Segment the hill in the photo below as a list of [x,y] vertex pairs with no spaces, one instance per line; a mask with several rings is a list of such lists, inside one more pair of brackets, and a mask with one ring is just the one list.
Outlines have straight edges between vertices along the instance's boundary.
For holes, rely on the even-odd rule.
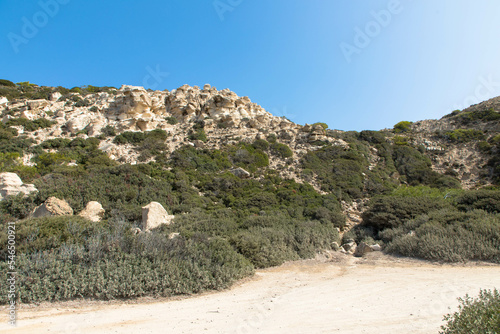
[[[391,130],[353,132],[333,130],[323,123],[300,125],[272,115],[246,97],[207,85],[202,88],[185,85],[173,91],[153,91],[131,86],[114,87],[41,87],[28,83],[13,84],[3,79],[0,84],[0,172],[16,173],[25,184],[33,184],[37,191],[7,196],[0,202],[1,242],[8,242],[8,222],[17,222],[17,264],[27,269],[21,275],[21,301],[55,300],[88,297],[105,299],[149,295],[183,294],[229,286],[233,281],[252,273],[254,268],[278,265],[287,260],[312,257],[318,252],[338,249],[339,245],[379,244],[386,252],[448,262],[475,260],[500,262],[500,193],[497,188],[500,181],[500,98],[493,99],[435,120],[397,123]],[[99,201],[105,212],[100,222],[76,216],[33,217],[34,210],[53,197],[67,201],[70,212],[82,212],[89,202]],[[133,234],[131,228],[143,228],[142,207],[156,201],[175,216],[173,224],[164,224],[148,233]],[[348,253],[357,247],[346,246],[340,249]]]

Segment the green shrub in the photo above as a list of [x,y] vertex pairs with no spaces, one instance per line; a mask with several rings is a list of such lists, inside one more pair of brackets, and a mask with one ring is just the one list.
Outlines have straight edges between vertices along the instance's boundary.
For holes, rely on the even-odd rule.
[[478,140],[484,140],[485,138],[483,131],[474,129],[455,129],[457,130],[450,131],[445,133],[444,136],[449,140],[456,143],[463,143]]
[[109,125],[107,125],[101,130],[102,134],[106,137],[111,137],[116,136],[116,129],[113,127]]
[[406,121],[402,121],[394,125],[394,132],[397,133],[406,132],[410,132],[411,130],[411,128],[412,122]]
[[169,117],[165,117],[165,121],[166,120],[168,124],[173,125],[177,124],[178,122],[177,118],[171,116]]
[[263,151],[265,151],[269,148],[269,144],[266,140],[262,139],[256,139],[252,144],[252,145],[255,149],[259,149]]
[[388,228],[394,228],[400,226],[405,222],[422,214],[424,214],[434,210],[450,207],[451,204],[442,199],[423,197],[405,197],[386,196],[371,199],[368,205],[369,207],[362,215],[364,226],[372,227],[376,230],[382,230]]
[[40,129],[49,128],[55,124],[56,124],[56,122],[43,118],[39,118],[32,121],[26,118],[11,118],[6,122],[6,126],[23,126],[24,130],[30,132],[35,131]]
[[475,191],[468,191],[456,197],[455,204],[459,210],[466,211],[470,211],[478,209],[486,211],[492,213],[500,213],[500,192],[493,190],[477,190]]
[[445,325],[441,326],[442,331],[439,333],[446,334],[459,334],[463,333],[472,334],[500,333],[500,293],[497,289],[489,290],[481,290],[478,297],[472,299],[468,294],[463,298],[458,299],[460,303],[458,312],[446,315],[443,320],[447,322]]
[[283,159],[288,158],[293,156],[293,152],[292,151],[287,145],[275,142],[270,145],[270,152],[274,155],[279,157]]
[[2,79],[0,79],[0,86],[15,87],[16,87],[15,83],[12,82],[8,80]]
[[431,211],[429,214],[420,216],[395,228],[383,231],[378,235],[389,245],[384,249],[388,252],[411,257],[416,257],[435,261],[456,262],[474,260],[479,260],[500,263],[500,215],[490,214],[479,210],[466,213],[451,209]]
[[318,122],[313,124],[312,123],[312,127],[317,126],[315,125],[320,125],[324,130],[328,129],[328,125],[326,123]]
[[203,142],[207,142],[208,140],[208,139],[205,132],[203,128],[199,128],[192,131],[191,131],[188,137],[191,140],[199,140]]
[[140,131],[136,132],[130,131],[126,131],[119,135],[114,138],[113,142],[117,144],[131,144],[136,145],[140,144],[144,141],[146,137],[145,133]]

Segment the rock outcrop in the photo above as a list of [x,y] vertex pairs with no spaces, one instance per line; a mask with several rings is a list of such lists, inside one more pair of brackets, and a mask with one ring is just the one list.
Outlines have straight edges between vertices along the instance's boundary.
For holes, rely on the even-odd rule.
[[95,201],[88,202],[84,210],[79,213],[78,215],[87,219],[94,222],[99,222],[104,217],[105,211],[101,204],[100,203]]
[[160,203],[156,202],[152,202],[143,208],[142,206],[142,231],[148,231],[162,225],[167,224],[165,225],[171,224],[173,219],[175,216],[169,214]]
[[27,195],[33,192],[37,192],[38,191],[33,184],[24,184],[17,174],[13,173],[5,172],[0,174],[0,200],[2,200],[8,196],[15,196],[21,193]]
[[38,207],[33,211],[32,216],[36,218],[50,216],[56,216],[73,215],[73,210],[66,201],[59,199],[55,197],[49,197],[43,204]]

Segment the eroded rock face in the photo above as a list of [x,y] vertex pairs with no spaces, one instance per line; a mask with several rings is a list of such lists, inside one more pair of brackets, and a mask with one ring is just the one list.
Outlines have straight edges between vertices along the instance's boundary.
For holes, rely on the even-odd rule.
[[78,215],[94,222],[99,222],[104,217],[105,211],[101,204],[100,203],[95,201],[88,202],[84,210],[79,213]]
[[50,197],[41,205],[34,210],[32,216],[36,218],[50,216],[56,216],[73,215],[73,210],[66,201],[59,199],[55,197]]
[[2,200],[8,196],[15,196],[21,193],[27,195],[33,192],[37,192],[38,191],[33,184],[24,184],[17,174],[13,173],[3,172],[5,173],[0,173],[0,200]]
[[166,224],[166,225],[170,224],[175,216],[169,214],[160,203],[156,202],[152,202],[143,208],[142,206],[142,224],[143,222],[142,229],[144,231],[148,231],[162,225]]

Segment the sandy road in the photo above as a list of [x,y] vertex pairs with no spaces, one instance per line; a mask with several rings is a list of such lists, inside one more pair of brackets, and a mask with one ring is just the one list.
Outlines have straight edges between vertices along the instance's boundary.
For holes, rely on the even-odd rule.
[[437,333],[442,322],[442,316],[458,305],[456,298],[468,294],[476,295],[480,288],[500,288],[500,266],[472,264],[464,266],[437,265],[416,261],[391,258],[378,253],[359,260],[338,254],[333,262],[313,260],[288,263],[280,267],[258,271],[255,277],[228,290],[185,299],[133,304],[88,305],[83,308],[63,304],[53,307],[19,311],[18,327],[14,329],[6,324],[6,314],[0,326],[0,333],[197,333]]

